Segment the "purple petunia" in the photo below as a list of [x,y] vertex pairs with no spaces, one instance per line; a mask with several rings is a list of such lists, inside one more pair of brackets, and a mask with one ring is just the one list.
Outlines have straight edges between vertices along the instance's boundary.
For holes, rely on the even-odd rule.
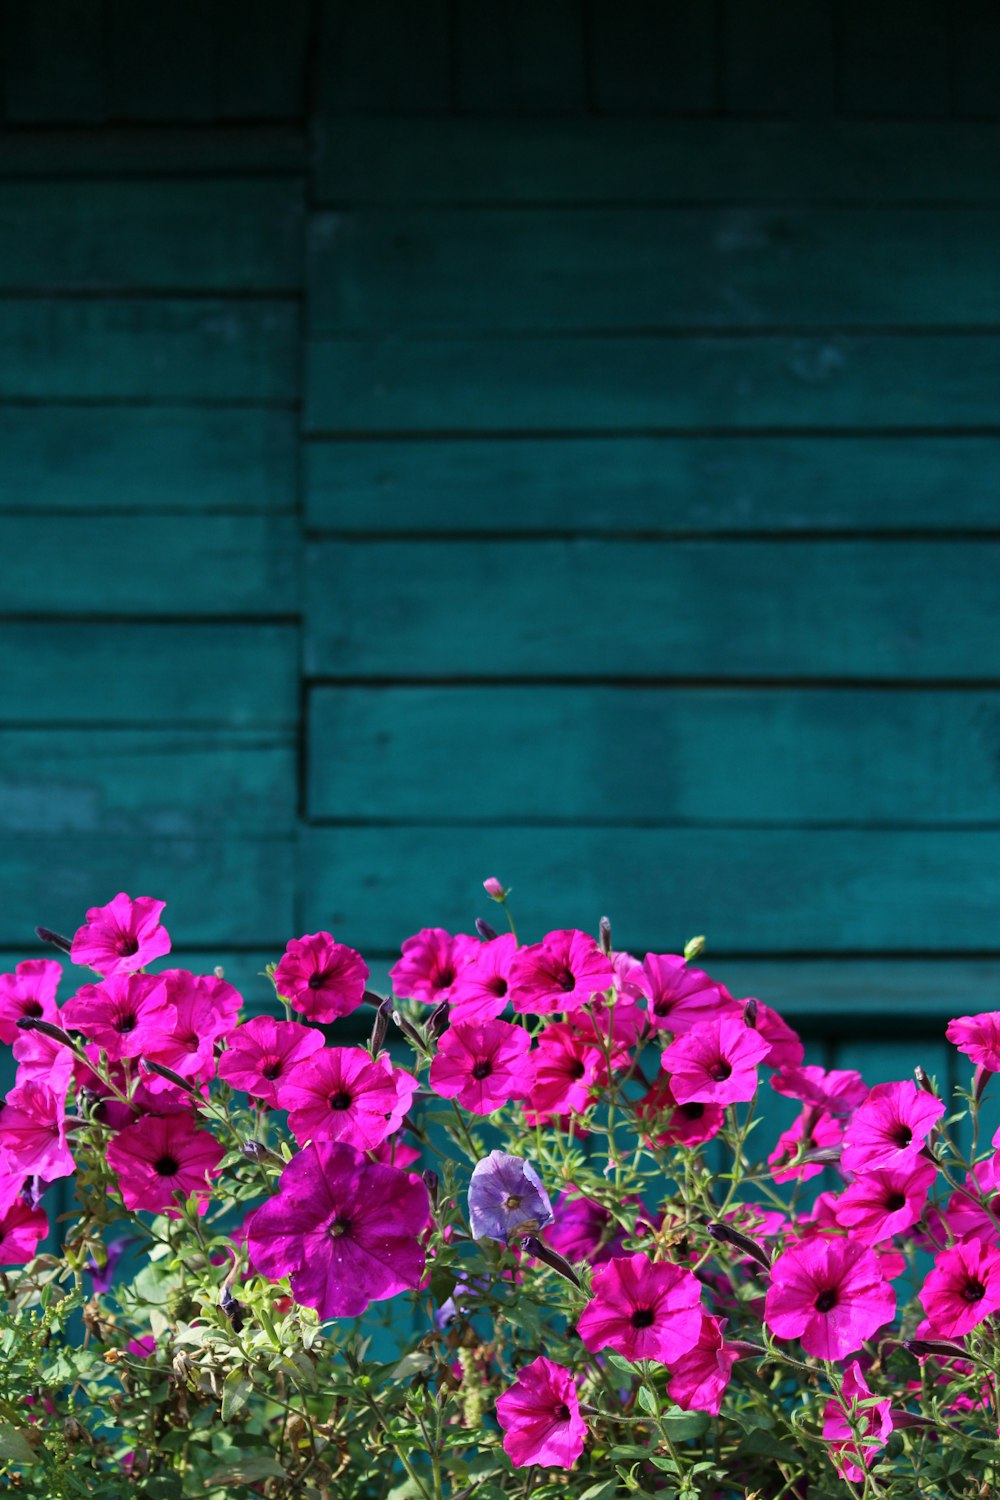
[[553,1221],[553,1214],[549,1198],[538,1174],[525,1160],[495,1149],[477,1164],[471,1176],[468,1197],[471,1233],[474,1239],[490,1238],[505,1243],[520,1235],[532,1234]]

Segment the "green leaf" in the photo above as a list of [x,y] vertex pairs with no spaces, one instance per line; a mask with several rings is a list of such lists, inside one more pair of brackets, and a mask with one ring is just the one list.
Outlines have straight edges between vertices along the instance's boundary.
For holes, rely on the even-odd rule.
[[430,1355],[415,1349],[403,1357],[391,1371],[391,1378],[401,1380],[406,1379],[427,1369],[434,1363]]
[[655,1394],[648,1386],[643,1385],[638,1389],[637,1399],[638,1405],[645,1411],[655,1416],[658,1413],[659,1407]]
[[34,1449],[28,1441],[22,1430],[6,1424],[0,1424],[0,1460],[10,1462],[25,1463],[36,1462],[37,1456]]
[[615,1353],[610,1353],[606,1355],[607,1363],[615,1370],[631,1379],[637,1374],[640,1373],[632,1363],[627,1359]]
[[711,1424],[711,1419],[708,1414],[694,1411],[687,1412],[677,1406],[663,1414],[661,1420],[671,1439],[679,1441],[691,1440],[702,1436]]
[[223,1422],[231,1421],[245,1409],[253,1389],[253,1380],[242,1367],[237,1367],[226,1376],[223,1385],[221,1413]]
[[771,1458],[784,1462],[795,1464],[801,1461],[801,1456],[794,1447],[777,1439],[761,1428],[747,1434],[740,1442],[737,1449],[737,1457],[761,1456]]
[[614,1500],[619,1488],[617,1480],[601,1481],[588,1487],[576,1500]]
[[272,1458],[264,1456],[248,1456],[243,1459],[215,1470],[204,1479],[205,1488],[236,1484],[249,1485],[270,1477],[286,1477],[286,1470]]

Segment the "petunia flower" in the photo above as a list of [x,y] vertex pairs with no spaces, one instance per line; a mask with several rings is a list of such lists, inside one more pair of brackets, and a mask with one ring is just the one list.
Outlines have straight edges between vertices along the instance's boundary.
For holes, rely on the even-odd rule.
[[646,1129],[654,1133],[655,1142],[661,1146],[682,1145],[692,1147],[712,1139],[722,1128],[725,1117],[723,1106],[703,1101],[692,1101],[678,1105],[666,1074],[661,1073],[654,1080],[647,1092],[635,1105],[637,1117]]
[[836,1116],[849,1114],[867,1098],[869,1091],[860,1074],[854,1070],[825,1070],[817,1065],[783,1067],[770,1078],[771,1087],[777,1093],[816,1106],[828,1114]]
[[22,1199],[18,1198],[0,1214],[0,1265],[25,1264],[34,1257],[39,1243],[47,1235],[49,1227],[46,1212],[39,1207],[33,1207]]
[[685,1033],[703,1022],[716,1019],[725,1006],[726,991],[703,971],[689,967],[682,956],[647,953],[638,972],[633,971],[632,978],[647,998],[649,1020],[654,1027],[678,1035]]
[[74,1073],[74,1052],[63,1043],[39,1031],[19,1031],[11,1052],[17,1065],[16,1081],[18,1085],[32,1080],[44,1083],[57,1094],[64,1097]]
[[390,1133],[390,1116],[397,1104],[397,1089],[392,1076],[361,1047],[325,1048],[314,1052],[297,1066],[292,1076],[278,1081],[277,1098],[280,1107],[289,1110],[289,1127],[296,1141],[302,1146],[308,1140],[330,1139],[343,1141],[362,1150],[374,1147]]
[[402,956],[389,971],[393,994],[399,998],[409,998],[435,1005],[444,1000],[451,1000],[461,971],[479,946],[477,941],[462,935],[455,937],[444,929],[427,928],[404,940],[401,946]]
[[290,940],[274,974],[274,982],[278,994],[288,1001],[290,1006],[311,1021],[328,1023],[353,1012],[362,1004],[369,970],[361,955],[346,945],[339,943],[326,931]]
[[[800,1037],[778,1012],[754,998],[752,1002],[754,1012],[753,1027],[768,1044],[768,1050],[763,1059],[764,1065],[773,1068],[798,1067],[804,1060],[804,1045]],[[730,1001],[734,1018],[742,1019],[751,1000]]]
[[550,932],[540,943],[523,947],[518,951],[511,968],[511,1001],[515,1010],[522,1013],[547,1014],[572,1011],[588,1003],[593,995],[601,994],[614,985],[614,973],[610,959],[602,951],[595,939],[575,928]]
[[323,1033],[317,1029],[294,1022],[281,1021],[269,1016],[258,1016],[235,1028],[227,1038],[227,1048],[218,1060],[218,1076],[232,1087],[277,1106],[279,1086],[293,1074],[297,1066],[324,1046]]
[[773,1263],[763,1318],[778,1339],[800,1339],[805,1352],[821,1358],[839,1360],[861,1348],[865,1340],[891,1320],[895,1310],[895,1291],[885,1280],[875,1252],[849,1239],[817,1236],[785,1250]]
[[690,1271],[668,1262],[652,1262],[642,1251],[611,1260],[593,1273],[592,1298],[578,1318],[577,1330],[586,1348],[593,1352],[608,1346],[631,1361],[648,1358],[669,1365],[693,1349],[700,1337],[702,1321],[701,1285]]
[[832,1150],[839,1146],[844,1131],[841,1122],[814,1107],[807,1107],[786,1131],[781,1133],[774,1148],[767,1158],[775,1182],[782,1183],[790,1180],[807,1181],[824,1170],[821,1162],[795,1162],[799,1151]]
[[601,1050],[566,1022],[554,1022],[543,1028],[531,1058],[531,1066],[525,1111],[530,1124],[547,1123],[554,1119],[565,1119],[572,1114],[584,1114],[592,1101],[602,1075],[604,1059]]
[[475,1114],[488,1115],[515,1098],[522,1098],[528,1089],[531,1073],[528,1057],[531,1041],[529,1033],[522,1027],[497,1019],[455,1022],[442,1035],[428,1075],[431,1088],[442,1097],[455,1099],[459,1105]]
[[554,1210],[554,1220],[543,1232],[542,1238],[558,1252],[572,1262],[588,1261],[593,1264],[601,1264],[610,1259],[621,1255],[625,1232],[610,1212],[599,1204],[570,1187],[558,1197]]
[[419,1287],[426,1259],[419,1237],[429,1220],[430,1206],[426,1188],[417,1176],[368,1160],[350,1145],[326,1140],[309,1144],[295,1156],[282,1173],[277,1194],[250,1215],[247,1221],[247,1246],[254,1268],[273,1281],[288,1276],[296,1302],[317,1309],[321,1319],[359,1316],[373,1302]]
[[[842,1379],[840,1396],[832,1396],[825,1405],[823,1437],[830,1443],[835,1465],[845,1479],[858,1483],[864,1480],[864,1470],[870,1466],[893,1430],[890,1399],[871,1402],[872,1393],[866,1382],[858,1360],[853,1360],[847,1366]],[[867,1440],[860,1443],[859,1436]]]
[[662,1053],[662,1066],[670,1075],[671,1088],[678,1103],[700,1101],[723,1106],[752,1099],[757,1087],[757,1067],[770,1050],[768,1042],[740,1019],[733,1016],[703,1023],[675,1039]]
[[61,1014],[62,1024],[81,1033],[91,1042],[105,1051],[111,1061],[137,1057],[154,1048],[162,1036],[174,1022],[174,1015],[168,1004],[167,986],[160,975],[115,973],[99,983],[85,985],[64,1004]]
[[978,1066],[993,1072],[1000,1072],[1000,1010],[950,1020],[946,1029],[946,1037]]
[[955,1244],[937,1254],[934,1266],[917,1295],[935,1329],[944,1337],[961,1337],[1000,1308],[1000,1252],[992,1245],[975,1238]]
[[0,1173],[20,1173],[22,1177],[36,1174],[50,1181],[73,1174],[75,1163],[66,1139],[65,1098],[40,1082],[28,1080],[11,1091],[0,1114]]
[[[158,1024],[156,1038],[147,1045],[142,1056],[168,1067],[182,1077],[208,1081],[215,1073],[215,1041],[230,1030],[242,1005],[242,997],[233,986],[213,975],[196,975],[184,970],[168,970],[156,976],[165,983],[171,1017]],[[164,1092],[170,1085],[161,1077],[150,1073],[145,1081],[153,1093]]]
[[209,1178],[215,1175],[225,1150],[213,1134],[196,1127],[188,1112],[162,1116],[143,1116],[117,1133],[107,1145],[106,1160],[117,1178],[124,1202],[129,1209],[176,1215],[177,1195],[185,1199],[196,1194],[202,1207],[207,1199]]
[[965,1190],[957,1190],[950,1196],[946,1211],[947,1226],[953,1236],[960,1240],[975,1238],[996,1244],[1000,1238],[1000,1152],[975,1164],[972,1174],[965,1174]]
[[685,1410],[701,1411],[715,1415],[720,1411],[724,1394],[730,1380],[733,1366],[740,1356],[738,1348],[726,1344],[723,1335],[725,1322],[703,1313],[698,1341],[685,1353],[672,1362],[666,1390],[674,1402]]
[[85,1263],[83,1269],[90,1276],[93,1294],[102,1294],[109,1291],[113,1283],[114,1273],[118,1263],[132,1244],[137,1243],[134,1236],[121,1236],[109,1240],[106,1246],[105,1262],[101,1266],[92,1255]]
[[917,1086],[911,1079],[875,1085],[866,1102],[859,1107],[845,1130],[841,1164],[846,1172],[857,1173],[886,1168],[902,1168],[914,1164],[932,1128],[945,1112],[944,1102]]
[[916,1223],[922,1215],[929,1191],[937,1175],[937,1167],[932,1163],[919,1158],[915,1163],[901,1168],[879,1169],[859,1175],[836,1200],[835,1209],[837,1221],[861,1244],[872,1245],[891,1238]]
[[568,1369],[540,1356],[518,1371],[514,1385],[496,1399],[497,1421],[504,1432],[503,1447],[515,1469],[538,1463],[550,1468],[572,1469],[582,1453],[588,1430],[580,1411],[576,1382]]
[[171,946],[170,934],[158,921],[167,903],[146,897],[132,898],[120,892],[109,904],[87,910],[85,924],[78,929],[72,941],[71,956],[74,963],[94,969],[105,977],[132,972],[143,968],[153,959],[169,953]]
[[517,951],[517,941],[512,933],[507,933],[469,949],[467,960],[458,969],[449,994],[452,1023],[461,1020],[484,1020],[499,1017],[507,1005],[512,964]]
[[505,1244],[517,1236],[536,1233],[552,1221],[553,1215],[550,1201],[538,1173],[526,1161],[497,1149],[478,1162],[471,1175],[468,1196],[470,1226],[473,1239],[491,1238]]
[[0,974],[0,1043],[9,1046],[25,1034],[18,1031],[17,1022],[26,1017],[58,1023],[59,1018],[55,998],[57,988],[63,973],[62,966],[54,960],[27,960],[17,964],[13,973]]

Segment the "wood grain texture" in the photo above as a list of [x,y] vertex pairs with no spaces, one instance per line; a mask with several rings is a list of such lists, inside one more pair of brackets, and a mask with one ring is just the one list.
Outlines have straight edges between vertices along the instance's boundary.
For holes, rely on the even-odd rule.
[[197,180],[206,177],[241,175],[304,175],[307,163],[305,133],[297,126],[254,125],[248,126],[150,125],[139,131],[120,125],[95,125],[85,130],[23,126],[15,131],[0,132],[0,178],[68,179],[83,176],[95,181],[127,177]]
[[36,515],[0,516],[0,570],[0,615],[46,618],[86,614],[98,599],[102,615],[177,617],[288,616],[298,609],[298,528],[290,518],[261,515],[233,516],[197,515],[181,520],[173,516],[136,515],[123,522],[121,515],[48,517]]
[[722,92],[725,109],[731,114],[830,118],[835,108],[837,64],[835,0],[800,0],[792,7],[779,0],[724,0],[722,11],[723,32],[721,50]]
[[80,725],[291,727],[298,722],[298,629],[288,625],[244,625],[220,621],[208,625],[86,621],[3,624],[0,658],[0,694],[6,726],[54,725],[67,735]]
[[361,6],[352,0],[319,0],[320,38],[317,109],[321,115],[387,114],[408,116],[412,114],[447,112],[451,103],[451,52],[449,7],[446,0],[430,0],[415,6],[411,0],[366,0]]
[[916,334],[905,338],[889,333],[650,338],[527,335],[519,338],[317,339],[307,349],[305,424],[307,431],[357,434],[387,432],[612,432],[710,430],[850,431],[1000,429],[1000,337],[994,335]]
[[283,410],[185,406],[81,406],[50,404],[0,406],[0,512],[37,516],[52,512],[100,515],[250,513],[288,514],[296,509],[298,440],[294,412]]
[[306,671],[313,675],[410,679],[450,677],[718,677],[725,678],[994,679],[1000,675],[1000,545],[996,542],[677,542],[661,544],[608,542],[314,543],[306,554]]
[[445,686],[314,688],[308,706],[309,815],[312,820],[447,823],[580,823],[609,825],[880,826],[1000,826],[1000,692],[702,688]]
[[841,109],[847,114],[871,116],[947,116],[951,106],[950,31],[949,6],[940,0],[882,0],[874,5],[868,0],[840,0],[839,47]]
[[573,924],[593,928],[602,913],[609,913],[620,947],[675,952],[693,933],[708,933],[714,954],[994,954],[997,950],[995,913],[1000,896],[1000,833],[967,831],[795,830],[686,829],[546,828],[417,826],[308,828],[301,843],[300,883],[305,931],[324,926],[361,950],[397,950],[401,935],[431,924],[466,931],[486,907],[480,883],[484,871],[517,886],[516,917],[525,934]]
[[601,113],[636,115],[681,115],[713,112],[717,103],[717,6],[690,4],[683,0],[594,0],[590,9],[594,103]]
[[939,436],[789,437],[460,438],[437,441],[397,439],[309,442],[303,448],[306,521],[312,531],[343,535],[597,534],[610,536],[764,532],[885,532],[995,530],[1000,522],[1000,438]]
[[10,121],[91,123],[105,119],[108,107],[107,60],[103,47],[104,0],[8,0],[4,10],[3,72],[6,113]]
[[454,16],[454,62],[459,110],[472,114],[580,114],[586,110],[587,90],[582,0],[551,0],[541,7],[532,0],[457,0]]

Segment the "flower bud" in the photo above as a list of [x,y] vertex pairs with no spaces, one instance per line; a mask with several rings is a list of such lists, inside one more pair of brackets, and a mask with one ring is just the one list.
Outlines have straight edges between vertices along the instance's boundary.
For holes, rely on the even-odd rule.
[[370,1050],[373,1057],[378,1055],[385,1043],[392,1009],[391,1001],[387,999],[382,1002],[377,1010],[370,1041]]
[[259,1163],[268,1163],[276,1165],[283,1169],[287,1164],[283,1158],[260,1142],[253,1140],[244,1141],[241,1149],[243,1154],[247,1159]]
[[426,1025],[426,1031],[429,1037],[434,1041],[438,1040],[448,1026],[449,1012],[449,1004],[448,1000],[443,1000],[434,1009]]
[[683,955],[686,963],[701,955],[706,945],[706,939],[704,935],[700,935],[692,938],[685,945]]
[[475,926],[480,938],[487,942],[492,941],[498,936],[497,931],[487,922],[483,919],[477,917],[475,921]]
[[432,1208],[436,1209],[438,1204],[439,1192],[439,1176],[433,1169],[426,1169],[421,1174],[422,1180],[426,1188],[431,1202]]
[[959,1358],[965,1360],[969,1360],[969,1350],[962,1344],[946,1339],[923,1339],[916,1338],[903,1341],[903,1347],[917,1358],[928,1355],[944,1358]]
[[65,1030],[54,1024],[35,1017],[23,1016],[17,1020],[16,1025],[19,1030],[39,1033],[69,1048],[74,1051],[78,1050],[76,1044]]
[[483,887],[487,895],[493,900],[500,904],[504,902],[509,892],[505,889],[497,878],[490,877],[483,881]]
[[606,916],[602,916],[599,923],[599,943],[601,950],[606,957],[610,957],[612,950],[612,939],[610,919]]
[[914,1075],[918,1088],[932,1095],[936,1094],[932,1081],[922,1066],[917,1065],[914,1070]]
[[35,927],[35,932],[39,939],[54,946],[67,954],[71,953],[72,947],[71,940],[50,929],[42,926]]
[[707,1232],[714,1241],[726,1243],[740,1250],[767,1271],[771,1270],[771,1260],[765,1249],[748,1236],[724,1221],[712,1221],[707,1226]]
[[973,1085],[973,1098],[977,1104],[981,1103],[984,1094],[989,1080],[993,1076],[992,1072],[980,1063],[975,1069]]
[[552,1248],[533,1235],[526,1235],[521,1238],[522,1250],[547,1265],[579,1288],[582,1284],[570,1262]]
[[220,1291],[219,1304],[227,1319],[234,1333],[239,1334],[244,1326],[243,1308],[233,1294],[227,1280],[223,1285]]
[[743,1019],[746,1026],[752,1029],[756,1028],[757,1017],[758,1013],[758,1002],[755,998],[751,997],[745,1000],[743,1008]]
[[190,1080],[184,1078],[173,1070],[158,1062],[141,1057],[142,1066],[145,1070],[154,1073],[190,1095],[197,1097],[197,1090]]

